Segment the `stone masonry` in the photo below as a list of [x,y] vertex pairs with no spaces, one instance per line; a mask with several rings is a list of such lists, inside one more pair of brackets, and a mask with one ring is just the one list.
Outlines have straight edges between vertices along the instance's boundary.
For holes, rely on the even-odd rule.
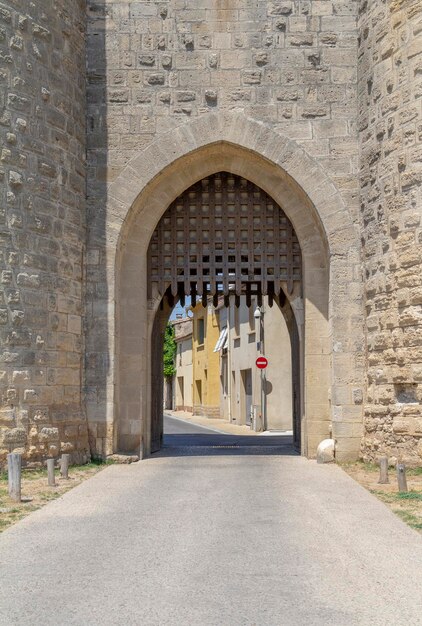
[[[313,441],[331,434],[352,442],[342,458],[356,456],[361,441],[361,456],[372,461],[382,452],[417,464],[422,459],[422,312],[421,262],[422,164],[422,6],[419,0],[154,0],[137,1],[105,0],[0,0],[0,260],[2,264],[0,303],[1,462],[9,450],[22,448],[29,463],[70,450],[76,460],[116,452],[116,383],[128,370],[126,364],[117,372],[118,283],[116,251],[135,244],[128,235],[122,240],[130,207],[124,202],[142,178],[150,186],[157,165],[167,163],[166,137],[180,133],[197,142],[194,130],[204,120],[240,119],[255,122],[272,137],[287,137],[327,178],[330,195],[320,200],[326,215],[320,226],[322,245],[329,245],[329,294],[326,300],[330,362],[329,383],[321,385],[321,397],[329,398],[330,412],[308,436]],[[136,384],[126,410],[147,403]],[[305,376],[318,377],[319,357],[315,352],[315,369]],[[121,198],[110,195],[114,184],[121,187]],[[146,330],[141,330],[142,340],[147,346]],[[141,425],[132,433],[140,437]],[[262,154],[272,146],[261,145]]]
[[392,459],[405,458],[414,463],[420,462],[422,455],[422,231],[421,227],[422,203],[422,3],[418,0],[392,0],[388,2],[361,2],[359,54],[359,130],[361,141],[361,228],[365,270],[368,362],[368,392],[365,410],[365,433],[362,444],[362,456],[370,461],[380,454],[388,453]]
[[21,451],[25,462],[34,465],[47,456],[57,457],[61,452],[71,453],[73,461],[84,462],[89,456],[86,421],[82,398],[83,369],[83,260],[85,236],[85,98],[84,1],[23,2],[15,0],[0,3],[0,371],[0,466],[9,451]]
[[[357,228],[359,220],[358,139],[356,126],[357,112],[357,3],[353,1],[278,1],[246,0],[189,2],[174,0],[165,2],[88,1],[87,43],[88,57],[87,80],[88,217],[88,262],[87,409],[92,437],[104,452],[106,441],[99,442],[96,429],[110,432],[111,418],[105,415],[112,402],[103,397],[105,385],[111,390],[110,342],[104,343],[104,338],[111,335],[109,289],[113,270],[107,262],[111,239],[105,235],[107,224],[116,232],[124,218],[112,209],[106,216],[107,196],[106,186],[118,176],[131,159],[158,137],[196,118],[219,112],[246,114],[294,140],[320,163],[340,192]],[[339,405],[336,416],[343,420],[342,404],[348,404],[347,418],[355,438],[361,437],[364,357],[360,250],[356,249],[338,262],[338,278],[349,292],[348,306],[355,311],[355,325],[351,328],[339,309],[336,319],[344,331],[338,350],[333,356],[336,366],[333,370],[338,389],[332,401]],[[355,378],[350,375],[349,361],[361,374]]]
[[[267,123],[296,140],[321,161],[345,195],[358,221],[358,142],[356,130],[357,106],[357,3],[353,0],[290,0],[270,2],[263,0],[198,0],[194,3],[185,0],[133,2],[88,0],[88,67],[87,84],[88,102],[89,202],[98,210],[99,201],[95,192],[105,177],[109,183],[139,151],[151,142],[156,134],[165,132],[188,120],[215,110],[246,111],[251,117]],[[107,156],[107,173],[103,167]]]

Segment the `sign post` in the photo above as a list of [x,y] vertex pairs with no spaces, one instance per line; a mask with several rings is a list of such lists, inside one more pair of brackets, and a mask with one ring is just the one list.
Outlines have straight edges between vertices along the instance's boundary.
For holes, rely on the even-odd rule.
[[256,365],[259,369],[264,370],[268,365],[268,361],[266,357],[262,356],[261,356],[256,359]]
[[266,389],[266,382],[265,369],[268,365],[268,361],[264,355],[264,308],[262,305],[262,297],[260,303],[256,308],[254,314],[254,319],[259,320],[259,343],[257,346],[261,355],[256,360],[256,365],[261,371],[261,425],[259,429],[266,430],[266,399],[265,395]]
[[261,415],[262,429],[265,430],[266,428],[266,399],[265,395],[266,383],[266,375],[265,371],[268,365],[268,361],[266,357],[261,356],[256,359],[256,366],[260,369],[261,379]]

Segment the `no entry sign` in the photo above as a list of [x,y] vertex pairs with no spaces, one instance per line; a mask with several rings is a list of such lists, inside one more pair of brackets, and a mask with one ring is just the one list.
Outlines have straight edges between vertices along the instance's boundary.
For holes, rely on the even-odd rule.
[[266,368],[268,364],[268,360],[265,357],[261,356],[256,359],[256,366],[260,369],[264,369]]

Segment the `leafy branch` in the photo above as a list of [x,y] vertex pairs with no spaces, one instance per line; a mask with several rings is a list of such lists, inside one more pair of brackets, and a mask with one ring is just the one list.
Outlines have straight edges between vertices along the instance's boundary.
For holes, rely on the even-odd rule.
[[175,333],[174,326],[169,323],[166,327],[165,331],[163,356],[164,376],[166,378],[172,378],[176,373],[175,361],[176,357],[177,347],[175,339]]

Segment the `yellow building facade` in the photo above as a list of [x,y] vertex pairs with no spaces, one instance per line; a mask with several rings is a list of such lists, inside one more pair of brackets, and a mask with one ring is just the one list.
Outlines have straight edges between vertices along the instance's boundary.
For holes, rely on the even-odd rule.
[[193,315],[193,340],[192,344],[193,364],[193,410],[194,414],[217,418],[221,417],[220,412],[220,360],[218,352],[213,352],[220,334],[219,315],[210,302],[205,308],[199,303],[191,308]]

